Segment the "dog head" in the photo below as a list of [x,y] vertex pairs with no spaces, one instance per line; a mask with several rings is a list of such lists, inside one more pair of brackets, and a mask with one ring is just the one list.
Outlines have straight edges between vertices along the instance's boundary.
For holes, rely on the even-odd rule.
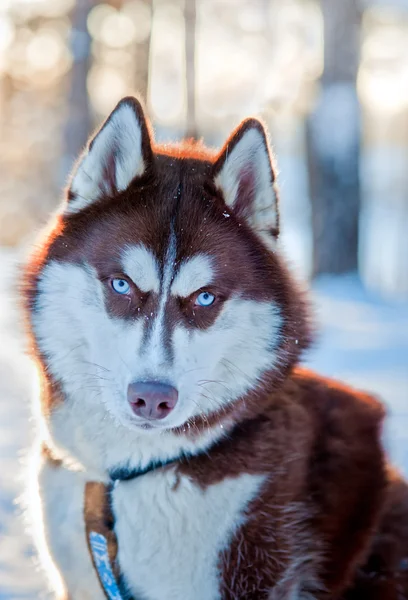
[[123,99],[86,147],[73,172],[64,204],[27,267],[26,294],[31,330],[43,377],[51,385],[45,408],[51,413],[57,397],[71,406],[71,413],[86,403],[89,417],[104,410],[122,428],[139,432],[180,431],[188,425],[204,427],[234,410],[241,402],[273,386],[287,372],[309,340],[303,303],[276,250],[279,225],[275,171],[263,125],[256,119],[247,119],[236,129],[218,155],[194,143],[170,147],[155,145],[141,106],[134,98]]

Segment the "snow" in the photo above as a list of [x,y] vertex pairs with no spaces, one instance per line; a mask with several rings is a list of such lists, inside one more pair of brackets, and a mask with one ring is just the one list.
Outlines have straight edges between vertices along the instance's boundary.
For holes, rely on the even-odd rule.
[[13,291],[18,283],[17,271],[13,268],[16,263],[15,253],[0,250],[0,263],[2,276],[0,282],[0,452],[0,600],[11,599],[42,598],[41,591],[45,589],[45,581],[36,568],[34,555],[22,516],[22,510],[17,501],[21,496],[24,488],[22,478],[27,451],[33,438],[32,430],[29,419],[29,404],[30,390],[33,384],[33,369],[23,352],[24,346],[18,315],[17,294]]
[[[355,275],[340,278],[324,278],[315,283],[313,296],[316,315],[321,326],[318,342],[308,356],[307,364],[325,374],[338,378],[381,396],[388,407],[389,416],[385,431],[385,443],[395,463],[408,475],[408,306],[384,301],[366,292]],[[33,437],[29,416],[29,398],[33,383],[33,372],[29,360],[23,353],[24,343],[18,318],[18,306],[14,289],[19,280],[14,266],[19,257],[15,253],[0,250],[0,262],[2,274],[0,281],[0,423],[0,600],[47,598],[45,579],[37,569],[29,535],[25,530],[20,507],[14,502],[23,492],[22,475],[25,457]]]

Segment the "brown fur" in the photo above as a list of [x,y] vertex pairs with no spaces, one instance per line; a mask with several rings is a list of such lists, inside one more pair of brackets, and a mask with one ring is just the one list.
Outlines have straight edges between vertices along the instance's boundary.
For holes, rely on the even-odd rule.
[[[281,389],[265,398],[256,412],[248,413],[231,433],[228,439],[218,444],[208,456],[202,456],[179,468],[205,487],[227,476],[233,477],[245,472],[270,475],[261,493],[248,510],[249,520],[236,535],[230,549],[220,558],[224,574],[224,598],[267,598],[270,588],[295,585],[301,572],[310,588],[316,598],[335,598],[353,579],[356,567],[364,562],[365,555],[372,542],[371,536],[380,518],[387,482],[383,455],[379,440],[379,433],[383,412],[380,403],[369,397],[299,370],[284,382]],[[392,542],[398,545],[400,561],[404,553],[404,541],[396,539]]]

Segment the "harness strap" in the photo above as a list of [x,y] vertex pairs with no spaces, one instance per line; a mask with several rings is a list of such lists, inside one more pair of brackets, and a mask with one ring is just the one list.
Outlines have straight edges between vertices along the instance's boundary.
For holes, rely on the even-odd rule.
[[100,583],[107,600],[123,600],[118,584],[120,574],[117,560],[118,546],[117,538],[114,529],[114,519],[111,507],[111,494],[112,486],[97,482],[87,482],[85,489],[84,516],[87,542],[91,558]]

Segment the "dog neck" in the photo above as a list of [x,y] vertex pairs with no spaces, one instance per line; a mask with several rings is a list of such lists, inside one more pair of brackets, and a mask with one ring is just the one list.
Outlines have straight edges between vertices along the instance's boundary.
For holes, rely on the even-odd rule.
[[136,479],[151,472],[156,471],[171,465],[175,465],[179,463],[185,462],[192,458],[201,454],[201,452],[197,454],[189,454],[183,453],[173,458],[164,461],[158,460],[151,461],[147,466],[141,469],[119,467],[112,469],[109,473],[110,478],[113,486],[120,482],[128,481]]

